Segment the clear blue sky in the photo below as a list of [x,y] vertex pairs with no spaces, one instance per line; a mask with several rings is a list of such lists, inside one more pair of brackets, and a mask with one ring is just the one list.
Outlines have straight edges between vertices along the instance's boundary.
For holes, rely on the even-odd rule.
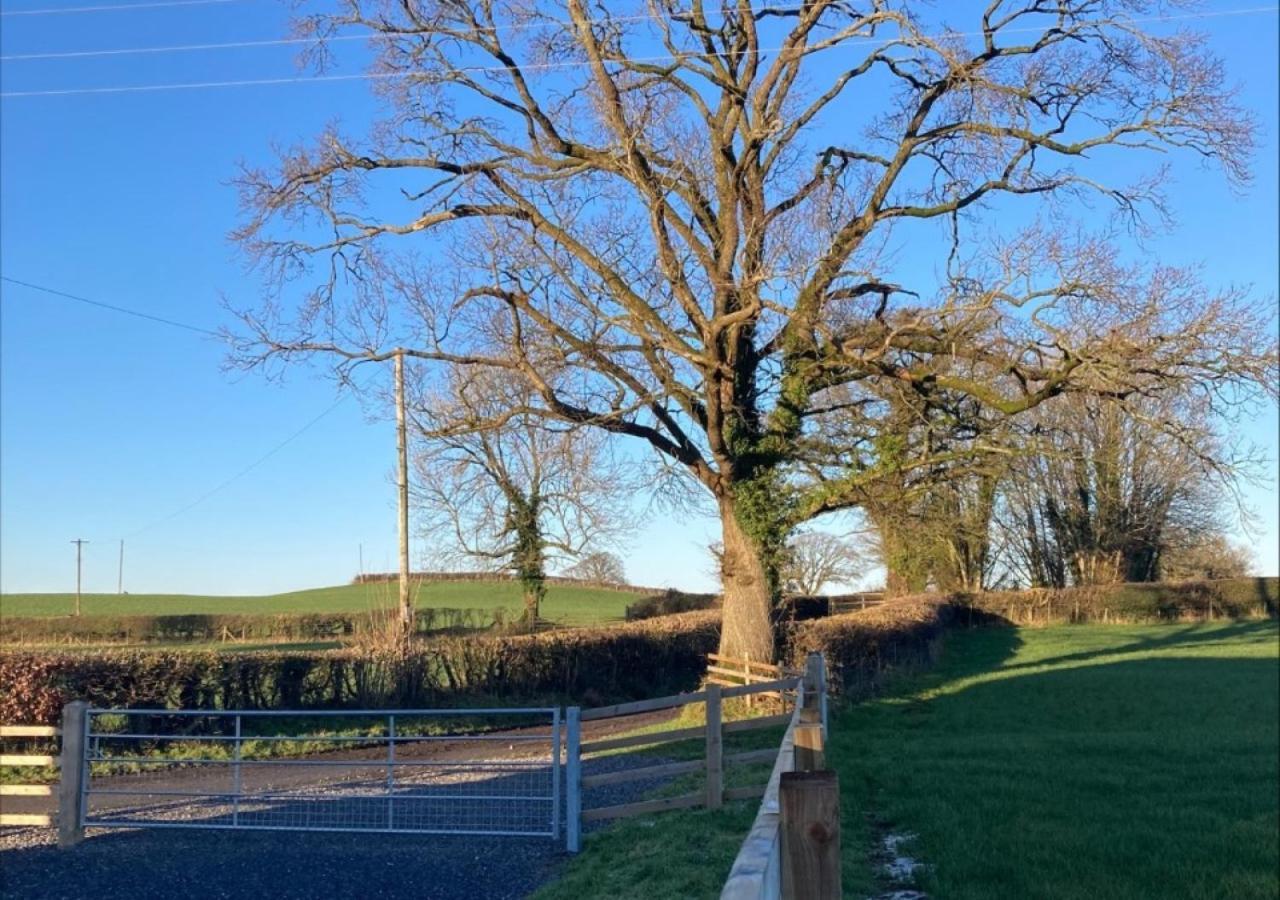
[[[85,589],[115,591],[117,540],[126,537],[125,588],[133,592],[260,593],[337,583],[353,576],[361,543],[367,569],[394,567],[393,430],[386,419],[349,398],[246,475],[190,506],[333,406],[339,395],[317,374],[298,369],[281,385],[223,371],[224,348],[210,338],[5,284],[0,298],[0,591],[64,591],[74,588],[74,538],[85,537]],[[342,81],[182,91],[4,98],[0,107],[0,261],[4,275],[209,328],[228,323],[219,298],[248,306],[259,287],[225,237],[238,220],[235,190],[227,184],[240,161],[266,162],[271,145],[306,141],[331,120],[358,132],[376,110],[364,83]],[[1254,182],[1241,196],[1228,193],[1221,178],[1182,159],[1170,193],[1178,226],[1146,249],[1180,263],[1201,262],[1210,284],[1249,284],[1262,296],[1275,297],[1280,276],[1277,258],[1277,15],[1273,11],[1201,22],[1263,126]],[[11,15],[72,0],[13,0],[0,20],[3,55],[274,39],[286,34],[287,7],[267,0],[238,0],[167,8],[57,15]],[[294,77],[293,47],[263,47],[168,54],[2,61],[2,92]],[[706,544],[716,536],[714,521],[656,517],[636,537],[626,553],[629,577],[640,583],[708,586]],[[1251,537],[1261,572],[1277,572],[1276,410],[1252,420],[1244,436],[1263,447],[1272,460],[1268,484],[1248,491],[1261,528]],[[1242,2],[1209,7],[1247,8]]]

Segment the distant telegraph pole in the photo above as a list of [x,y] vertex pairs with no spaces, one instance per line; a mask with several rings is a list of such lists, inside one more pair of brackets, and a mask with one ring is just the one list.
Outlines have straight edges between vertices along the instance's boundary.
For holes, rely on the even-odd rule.
[[404,354],[402,349],[395,354],[395,378],[398,466],[397,470],[398,494],[399,572],[399,614],[402,633],[407,639],[413,630],[413,609],[409,581],[408,510],[408,475],[404,372]]
[[124,550],[124,539],[122,538],[119,543],[119,555],[118,578],[118,594],[123,594],[123,572]]
[[76,590],[74,614],[78,618],[81,613],[81,583],[82,561],[82,545],[89,542],[82,539],[76,539],[70,542],[77,546],[77,561]]

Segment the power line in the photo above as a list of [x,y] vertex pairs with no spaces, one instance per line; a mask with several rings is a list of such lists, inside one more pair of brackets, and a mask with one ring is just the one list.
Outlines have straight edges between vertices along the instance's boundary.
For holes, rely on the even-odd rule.
[[[317,39],[308,37],[236,41],[232,42],[193,44],[116,49],[48,52],[43,53],[0,55],[0,62],[96,57],[120,56],[250,48],[318,43]],[[337,35],[323,39],[325,43],[356,40],[377,39],[367,35]]]
[[198,326],[131,309],[69,293],[7,276],[0,276],[3,281],[52,295],[162,324],[195,332],[221,339],[223,335],[218,332]]
[[[209,81],[2,92],[0,98],[19,98],[105,94],[145,93],[218,88],[378,80],[390,80],[435,74],[426,70],[408,70],[397,72],[369,72],[341,75],[297,76]],[[1280,12],[1280,6],[1272,6],[1129,18],[1113,24],[1132,25],[1262,14]],[[579,60],[557,62],[531,63],[520,67],[525,71],[581,68],[589,64]],[[497,73],[509,71],[506,65],[457,67],[459,73]],[[684,56],[663,55],[627,57],[630,61],[648,63],[677,62]],[[860,44],[875,44],[889,46],[899,43],[899,39],[850,38],[839,45]],[[952,32],[920,37],[925,40],[961,37],[981,37],[983,32]],[[1001,34],[1042,33],[1043,28],[1003,28]],[[788,47],[758,48],[757,54],[782,52]],[[175,48],[144,48],[136,52],[161,52]],[[692,57],[706,55],[700,51],[686,55]],[[217,45],[202,45],[201,49],[212,49]]]
[[148,9],[205,5],[241,2],[241,0],[156,0],[156,2],[149,2],[129,4],[117,4],[79,7],[43,8],[27,10],[8,10],[0,11],[0,16],[33,16],[143,10]]
[[[146,47],[92,50],[64,51],[4,55],[0,57],[2,62],[38,60],[103,57],[205,51],[225,49],[243,49],[265,47],[342,42],[358,40],[393,40],[413,35],[368,33],[327,36],[323,38],[311,37],[300,37]],[[479,26],[479,30],[490,33],[532,30],[537,28],[570,27],[575,24],[568,20],[545,20],[536,22],[518,23],[488,27]],[[612,16],[609,21],[617,22],[650,21],[655,17],[651,15],[631,15],[627,16]]]
[[190,503],[164,517],[151,522],[125,536],[131,538],[180,516],[199,505],[237,481],[264,463],[350,399],[351,393],[345,393],[338,400],[253,461]]

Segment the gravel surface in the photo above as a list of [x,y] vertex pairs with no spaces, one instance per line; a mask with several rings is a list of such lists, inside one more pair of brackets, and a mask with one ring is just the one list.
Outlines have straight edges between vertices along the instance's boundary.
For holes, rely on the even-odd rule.
[[[59,851],[53,829],[0,829],[0,897],[103,900],[147,900],[151,898],[357,898],[409,897],[448,900],[524,897],[552,878],[566,858],[562,842],[545,837],[515,837],[158,829],[90,829],[85,842],[70,851]],[[631,802],[662,784],[662,780],[645,780],[590,789],[584,805],[595,807]],[[660,763],[663,759],[611,756],[584,762],[585,775]],[[191,815],[203,818],[209,813],[191,806]]]

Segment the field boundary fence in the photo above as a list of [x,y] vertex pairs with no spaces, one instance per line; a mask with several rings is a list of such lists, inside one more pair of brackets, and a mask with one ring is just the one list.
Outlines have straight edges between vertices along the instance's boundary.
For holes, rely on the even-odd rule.
[[827,720],[825,659],[815,652],[808,657],[805,685],[776,754],[771,775],[762,792],[762,800],[750,830],[739,851],[721,893],[721,900],[835,900],[841,893],[838,779],[825,765]]
[[[57,771],[61,762],[57,753],[50,750],[47,744],[58,741],[62,730],[54,726],[30,725],[2,725],[0,731],[0,768],[7,769]],[[30,783],[6,783],[0,783],[0,826],[51,826],[57,817],[49,813],[13,812],[14,798],[53,797],[56,787],[48,782]],[[12,745],[19,743],[28,745],[16,748]]]
[[[763,681],[767,673],[740,668],[732,672],[746,682],[727,686],[710,680],[701,691],[594,708],[570,707],[566,712],[566,847],[572,854],[580,851],[583,825],[596,821],[624,818],[683,808],[719,809],[725,801],[751,799],[767,794],[769,783],[726,785],[726,767],[774,761],[780,756],[778,747],[725,752],[725,736],[769,728],[786,727],[790,735],[800,711],[808,705],[816,722],[822,720],[826,693],[825,670],[821,655],[813,654],[805,671]],[[584,804],[584,792],[593,788],[631,781],[668,779],[688,775],[702,775],[703,789],[619,804],[594,807]],[[701,724],[641,731],[582,742],[582,723],[701,706]],[[586,758],[619,751],[636,751],[700,740],[703,748],[697,759],[665,761],[592,774],[582,773]],[[757,702],[771,698],[782,710],[744,718],[725,720],[723,703],[738,697]]]
[[[250,710],[102,709],[77,700],[65,707],[61,726],[3,726],[3,740],[61,740],[61,753],[3,754],[0,765],[59,765],[59,783],[53,785],[5,785],[0,796],[58,797],[57,814],[4,814],[2,826],[59,826],[59,846],[70,847],[83,839],[85,827],[176,828],[537,836],[564,841],[569,852],[578,853],[585,824],[692,807],[715,809],[732,800],[763,799],[721,895],[728,900],[839,896],[838,786],[824,766],[827,702],[826,668],[822,654],[810,653],[804,671],[711,655],[712,677],[744,682],[726,685],[710,680],[697,692],[598,707],[474,709],[279,711]],[[684,775],[701,779],[696,789],[595,806],[583,803],[585,791],[643,780],[660,786]],[[780,744],[726,752],[726,737],[780,726],[784,731]],[[628,717],[693,708],[685,719],[615,726]],[[726,768],[773,763],[763,783],[748,783],[752,773],[726,780]],[[584,764],[617,754],[638,765],[611,765],[584,773]],[[725,702],[740,699],[754,703],[748,717],[725,716]],[[655,759],[650,754],[680,744],[684,751]],[[340,721],[343,728],[321,728],[318,720]],[[601,723],[595,727],[584,741],[583,723]],[[691,758],[691,741],[701,742]]]

